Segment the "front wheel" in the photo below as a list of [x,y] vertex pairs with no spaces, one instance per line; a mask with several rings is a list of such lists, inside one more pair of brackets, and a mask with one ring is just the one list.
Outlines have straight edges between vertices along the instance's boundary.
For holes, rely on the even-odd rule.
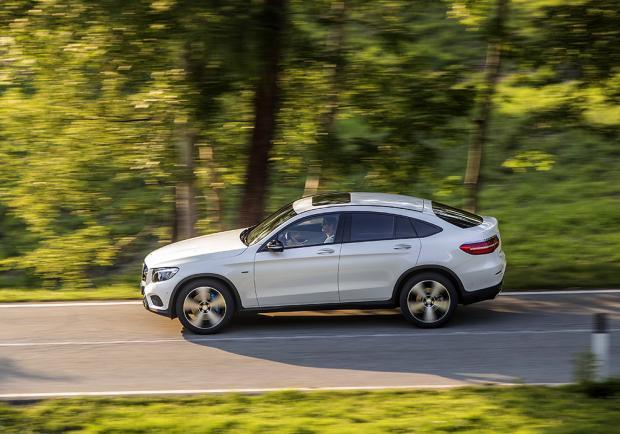
[[227,286],[216,280],[210,279],[201,279],[190,283],[183,288],[179,294],[176,303],[176,309],[177,315],[180,321],[185,328],[197,334],[210,334],[217,333],[230,322],[234,313],[235,309],[234,299],[230,290]]
[[404,285],[400,295],[400,308],[402,313],[405,318],[419,327],[424,328],[433,328],[440,327],[446,323],[452,316],[457,306],[457,294],[453,284],[450,280],[439,274],[435,273],[424,273],[412,277]]

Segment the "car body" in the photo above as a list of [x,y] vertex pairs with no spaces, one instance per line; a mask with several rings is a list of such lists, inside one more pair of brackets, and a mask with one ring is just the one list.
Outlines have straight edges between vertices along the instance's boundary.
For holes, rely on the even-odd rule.
[[218,332],[236,311],[263,311],[325,309],[362,306],[367,307],[400,306],[405,316],[420,327],[438,327],[447,321],[458,304],[467,304],[496,297],[501,287],[507,261],[501,247],[497,220],[492,217],[481,217],[428,200],[408,196],[377,193],[327,193],[299,199],[285,206],[255,226],[198,237],[174,243],[154,251],[145,258],[141,284],[145,307],[150,311],[181,320],[184,326],[197,333]]

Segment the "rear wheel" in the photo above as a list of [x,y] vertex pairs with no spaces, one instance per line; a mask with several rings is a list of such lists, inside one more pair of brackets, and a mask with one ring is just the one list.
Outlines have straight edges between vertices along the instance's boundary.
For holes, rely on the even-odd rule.
[[404,285],[400,295],[400,305],[401,311],[404,317],[417,326],[423,328],[433,328],[442,326],[451,318],[456,308],[458,300],[456,291],[451,281],[445,277],[437,273],[423,273],[410,278]]
[[185,328],[197,334],[208,334],[217,333],[230,322],[235,310],[235,306],[234,299],[230,290],[225,284],[213,279],[202,279],[191,282],[182,289],[176,301],[176,309],[177,315],[180,321]]

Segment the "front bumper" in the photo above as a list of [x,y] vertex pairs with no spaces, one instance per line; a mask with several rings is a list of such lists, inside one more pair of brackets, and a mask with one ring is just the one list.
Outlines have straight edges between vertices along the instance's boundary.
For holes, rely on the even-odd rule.
[[151,312],[164,316],[172,318],[173,316],[170,306],[166,308],[159,307],[154,304],[152,297],[157,297],[161,302],[161,298],[154,293],[150,293],[151,291],[143,280],[140,284],[140,289],[142,296],[142,303],[145,309]]
[[150,307],[149,306],[146,296],[144,296],[142,302],[143,300],[143,305],[145,309],[149,311],[166,317],[173,318],[173,316],[170,310],[168,309],[154,309]]

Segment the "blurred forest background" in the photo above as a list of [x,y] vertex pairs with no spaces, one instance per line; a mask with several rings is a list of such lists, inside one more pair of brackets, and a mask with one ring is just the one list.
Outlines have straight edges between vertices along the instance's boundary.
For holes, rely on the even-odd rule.
[[143,255],[160,245],[196,235],[249,225],[265,214],[305,194],[329,191],[380,191],[425,197],[499,218],[508,263],[507,288],[602,287],[620,284],[620,7],[618,0],[312,0],[2,0],[0,7],[0,288],[86,288],[126,282],[137,286]]

